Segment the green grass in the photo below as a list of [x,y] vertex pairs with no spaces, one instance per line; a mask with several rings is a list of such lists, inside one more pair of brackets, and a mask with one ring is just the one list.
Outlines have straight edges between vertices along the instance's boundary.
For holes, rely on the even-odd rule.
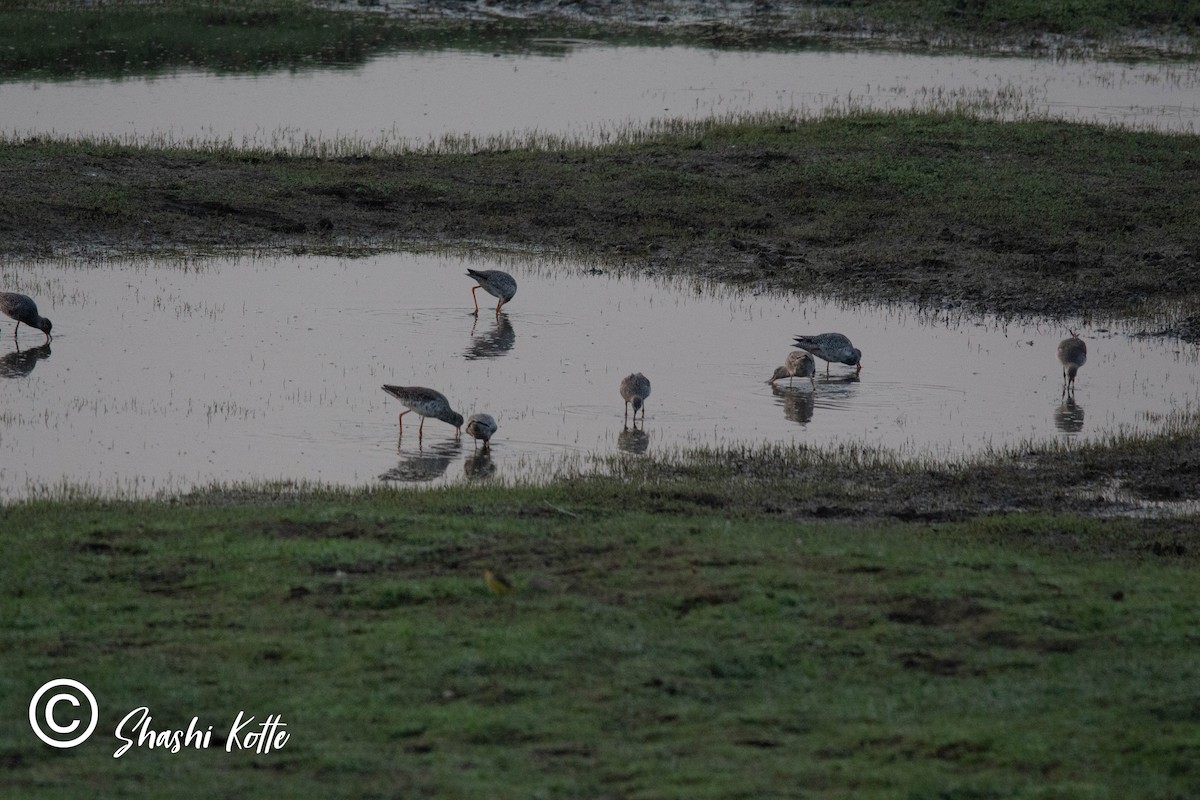
[[5,3],[0,9],[0,74],[9,77],[144,74],[180,66],[210,69],[219,72],[245,72],[274,68],[361,63],[369,54],[386,48],[415,44],[414,35],[379,14],[345,13],[319,8],[301,0],[257,0],[251,3],[186,0],[167,2],[132,2],[119,0],[85,8],[78,3],[45,2]]
[[[667,515],[646,512],[641,492],[630,490],[630,510],[566,503],[554,490],[474,490],[312,496],[288,505],[28,504],[9,508],[0,526],[8,551],[0,570],[1,651],[0,727],[0,789],[7,797],[75,797],[82,785],[106,797],[178,796],[684,797],[1188,797],[1200,790],[1194,729],[1200,718],[1195,632],[1200,624],[1200,583],[1195,555],[1165,555],[1151,546],[1161,535],[1139,523],[1022,515],[940,525],[814,523],[716,513],[698,504]],[[185,727],[194,714],[220,732],[240,712],[283,715],[293,740],[276,754],[134,750],[114,761],[116,720],[147,704],[159,729]],[[42,682],[58,676],[77,677],[97,693],[103,719],[93,740],[67,753],[35,741],[24,720],[27,700]],[[500,600],[487,592],[480,574],[488,566],[507,570],[518,591]]]

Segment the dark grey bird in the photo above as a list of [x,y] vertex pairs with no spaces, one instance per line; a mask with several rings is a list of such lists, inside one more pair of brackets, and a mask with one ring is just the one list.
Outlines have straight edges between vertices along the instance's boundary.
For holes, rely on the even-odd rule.
[[483,441],[484,450],[490,448],[490,439],[495,433],[498,428],[496,421],[491,415],[484,413],[476,413],[467,418],[465,426],[467,433],[472,436],[477,449],[479,440]]
[[39,315],[35,302],[29,297],[23,294],[7,292],[0,292],[0,309],[4,314],[17,321],[14,331],[14,341],[17,337],[17,332],[21,323],[40,330],[45,334],[47,345],[51,340],[52,324],[50,320]]
[[1061,341],[1057,347],[1057,356],[1063,368],[1064,392],[1073,388],[1078,370],[1086,363],[1087,355],[1087,346],[1074,330],[1070,330],[1071,337]]
[[827,362],[827,375],[829,371],[829,364],[836,362],[856,367],[856,374],[862,372],[861,351],[853,346],[850,340],[845,335],[838,333],[824,333],[813,336],[803,335],[795,337],[794,345]]
[[784,365],[776,369],[768,382],[774,386],[775,381],[787,377],[790,384],[792,377],[809,377],[813,387],[815,390],[815,360],[809,352],[802,350],[795,350],[788,355]]
[[515,296],[517,289],[517,284],[512,275],[499,270],[476,270],[468,268],[467,275],[477,281],[478,285],[472,288],[472,294],[475,305],[475,314],[478,315],[479,307],[476,291],[481,288],[491,295],[500,299],[495,309],[498,315],[501,307],[508,302]]
[[414,386],[407,387],[391,385],[382,385],[383,390],[400,401],[408,410],[399,414],[398,418],[401,436],[403,431],[403,416],[411,411],[417,413],[421,418],[419,430],[419,441],[423,436],[423,425],[426,417],[431,417],[445,422],[455,427],[457,437],[464,422],[462,415],[452,410],[448,400],[443,394],[429,388]]
[[620,383],[619,390],[620,394],[625,401],[625,419],[628,420],[629,407],[632,402],[634,413],[634,420],[636,424],[638,410],[641,410],[643,423],[645,419],[644,401],[651,395],[651,382],[640,372],[625,377]]

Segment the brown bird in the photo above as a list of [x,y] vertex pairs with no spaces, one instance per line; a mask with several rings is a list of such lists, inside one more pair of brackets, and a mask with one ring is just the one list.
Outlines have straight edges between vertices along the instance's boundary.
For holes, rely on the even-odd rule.
[[789,354],[783,366],[777,367],[768,383],[774,385],[775,381],[785,377],[789,379],[789,384],[794,376],[809,377],[813,388],[815,389],[815,360],[811,354],[803,350],[795,350]]
[[625,418],[628,422],[629,406],[632,402],[634,413],[634,420],[636,424],[638,410],[642,411],[643,423],[645,418],[644,402],[651,395],[651,382],[640,372],[635,374],[631,374],[622,379],[619,388],[620,394],[625,401]]
[[483,441],[484,450],[490,449],[490,439],[495,433],[498,428],[496,421],[491,415],[483,413],[476,413],[467,418],[465,427],[467,432],[473,439],[477,449],[479,440]]
[[1071,337],[1061,341],[1057,348],[1057,356],[1063,368],[1063,393],[1073,389],[1078,370],[1086,363],[1087,355],[1087,346],[1074,330],[1070,330]]
[[513,584],[502,574],[485,568],[484,573],[484,579],[486,584],[491,591],[498,596],[502,596],[514,590]]

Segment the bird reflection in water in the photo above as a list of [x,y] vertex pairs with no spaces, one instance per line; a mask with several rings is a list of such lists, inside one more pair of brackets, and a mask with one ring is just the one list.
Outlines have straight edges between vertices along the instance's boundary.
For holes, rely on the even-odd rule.
[[500,357],[512,349],[515,343],[515,333],[507,313],[501,313],[496,316],[495,322],[491,329],[477,334],[476,330],[479,321],[479,317],[473,317],[471,333],[472,341],[471,345],[463,355],[468,360],[477,360]]
[[632,454],[639,455],[643,454],[647,451],[650,441],[650,437],[648,433],[642,429],[637,427],[627,428],[618,433],[617,445],[619,450]]
[[0,356],[0,377],[11,378],[19,378],[27,376],[32,372],[39,360],[48,358],[51,354],[51,345],[47,343],[39,346],[22,351],[19,347],[16,351]]
[[816,395],[813,391],[796,387],[791,387],[772,384],[772,392],[783,409],[786,419],[803,425],[811,421],[814,412]]
[[1065,400],[1055,409],[1054,416],[1055,427],[1063,433],[1074,434],[1081,432],[1084,425],[1084,408],[1077,404],[1073,392],[1067,394]]
[[492,459],[492,454],[490,448],[468,455],[464,463],[464,473],[467,478],[473,480],[483,480],[493,477],[496,473],[496,466]]
[[397,465],[379,476],[380,480],[402,482],[423,482],[435,480],[445,474],[452,462],[459,456],[462,446],[461,440],[457,438],[450,440],[444,440],[410,453],[401,453],[402,457]]

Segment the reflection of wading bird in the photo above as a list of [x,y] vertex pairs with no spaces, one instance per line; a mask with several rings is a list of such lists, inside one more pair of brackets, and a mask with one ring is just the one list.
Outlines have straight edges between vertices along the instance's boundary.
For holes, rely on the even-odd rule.
[[772,393],[778,400],[784,411],[786,419],[804,425],[812,420],[815,407],[815,391],[806,392],[798,388],[772,385]]
[[497,314],[494,328],[490,331],[476,335],[475,331],[478,321],[478,315],[474,314],[471,332],[472,341],[471,345],[464,355],[467,360],[474,360],[498,357],[513,349],[515,342],[515,333],[507,313]]
[[398,418],[401,436],[403,431],[403,416],[411,411],[416,412],[421,418],[419,429],[419,441],[423,436],[423,424],[426,417],[434,417],[455,427],[457,436],[463,424],[463,416],[452,410],[446,397],[437,391],[423,387],[406,387],[390,385],[383,385],[383,390],[397,399],[409,409],[399,414]]
[[51,339],[52,324],[50,320],[39,315],[35,302],[29,297],[22,294],[7,292],[0,292],[0,309],[4,314],[17,321],[14,331],[14,340],[16,340],[20,324],[24,323],[30,327],[41,330],[46,336],[45,343],[49,343]]
[[476,270],[468,268],[467,275],[478,282],[477,286],[472,288],[472,294],[475,305],[475,314],[478,315],[479,309],[478,300],[475,292],[481,288],[491,295],[500,299],[495,309],[498,315],[501,307],[515,296],[517,285],[515,279],[508,273],[498,270]]
[[1057,348],[1057,357],[1063,367],[1063,391],[1073,390],[1076,377],[1078,370],[1085,364],[1087,356],[1087,349],[1085,344],[1074,330],[1070,330],[1071,337],[1061,341]]
[[829,372],[829,364],[835,362],[845,364],[856,367],[856,373],[861,372],[861,351],[853,346],[849,339],[845,335],[838,333],[824,333],[814,336],[802,335],[795,337],[794,345],[827,362],[827,376]]
[[505,576],[498,572],[494,572],[489,569],[485,569],[484,574],[484,580],[490,590],[498,596],[503,596],[513,590],[513,585]]
[[774,385],[775,381],[787,377],[790,385],[792,377],[809,377],[813,387],[815,390],[815,360],[811,354],[803,350],[797,350],[789,353],[784,365],[776,369],[768,383]]
[[496,421],[491,415],[480,413],[469,416],[465,425],[467,433],[472,436],[475,443],[475,447],[478,448],[478,441],[482,440],[485,451],[490,447],[490,439],[498,428]]
[[650,382],[641,372],[634,374],[630,374],[621,381],[619,388],[620,394],[625,401],[625,419],[628,420],[630,402],[633,406],[635,425],[637,420],[637,412],[641,409],[643,422],[645,421],[644,401],[650,396],[651,390]]
[[24,377],[30,374],[39,360],[48,358],[51,354],[51,348],[49,344],[44,344],[21,352],[19,348],[15,351],[0,357],[0,377],[9,378],[15,378]]
[[1064,433],[1080,433],[1084,426],[1084,409],[1076,403],[1073,391],[1065,396],[1064,400],[1054,413],[1054,422],[1057,429]]

